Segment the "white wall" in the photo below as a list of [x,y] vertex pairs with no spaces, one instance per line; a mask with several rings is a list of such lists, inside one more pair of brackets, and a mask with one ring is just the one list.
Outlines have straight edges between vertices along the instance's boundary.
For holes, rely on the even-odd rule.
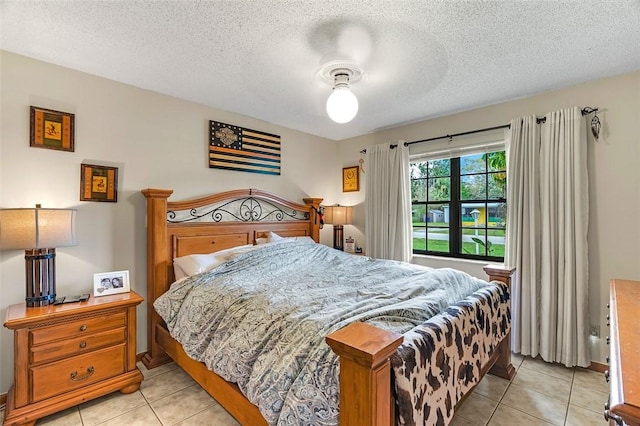
[[[601,339],[592,339],[592,360],[603,363],[609,351],[604,342],[607,335],[606,320],[610,278],[622,278],[640,280],[640,257],[638,247],[640,243],[640,132],[640,71],[615,77],[586,83],[536,96],[415,123],[344,141],[339,144],[340,160],[343,164],[356,164],[361,155],[359,151],[368,145],[400,140],[413,141],[506,124],[513,118],[533,114],[540,115],[569,106],[594,106],[600,109],[599,115],[603,125],[600,141],[589,139],[588,161],[590,196],[590,224],[588,233],[590,274],[589,284],[591,324],[600,325]],[[414,256],[414,262],[436,267],[456,267],[483,278],[482,262],[447,261],[441,258]],[[364,190],[351,200],[353,204],[364,202]]]
[[[79,246],[57,249],[57,293],[63,296],[92,291],[92,275],[97,272],[129,270],[132,289],[146,297],[146,267],[145,200],[139,190],[149,187],[174,189],[171,199],[180,200],[223,190],[242,188],[261,188],[300,202],[304,196],[323,197],[330,203],[339,202],[341,175],[335,142],[232,113],[207,107],[5,52],[0,51],[1,122],[0,143],[0,208],[33,207],[39,202],[45,207],[78,208],[77,229]],[[276,176],[209,169],[207,161],[208,120],[216,120],[280,135],[282,142],[282,176]],[[29,105],[74,113],[76,129],[75,149],[73,153],[29,147]],[[119,167],[118,203],[79,202],[80,163],[109,165]],[[25,301],[24,251],[0,251],[0,317],[4,318],[7,306]],[[12,381],[13,349],[13,333],[3,328],[0,332],[0,393],[6,393]],[[138,310],[138,353],[146,350],[146,308],[144,304]],[[331,244],[332,235],[329,226],[322,233],[322,243]]]

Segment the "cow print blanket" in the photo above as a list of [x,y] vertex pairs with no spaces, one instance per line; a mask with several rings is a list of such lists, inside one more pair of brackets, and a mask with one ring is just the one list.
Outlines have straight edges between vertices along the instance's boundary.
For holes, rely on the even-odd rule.
[[400,425],[447,425],[453,417],[454,406],[480,379],[480,373],[499,343],[510,330],[509,292],[506,285],[496,282],[496,286],[487,287],[479,290],[459,303],[454,305],[404,334],[404,342],[391,359],[396,393],[396,422]]

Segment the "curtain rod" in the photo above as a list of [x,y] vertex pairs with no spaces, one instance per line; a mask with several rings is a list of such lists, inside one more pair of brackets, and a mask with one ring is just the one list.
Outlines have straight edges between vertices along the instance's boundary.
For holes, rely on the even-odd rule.
[[[414,141],[404,143],[404,146],[408,146],[413,144],[433,141],[447,138],[452,139],[453,137],[457,137],[467,135],[501,129],[510,128],[510,124],[505,124],[507,125],[503,125],[480,129],[464,132],[448,135]],[[580,110],[583,116],[598,111],[598,108],[586,107]],[[546,122],[546,117],[541,117],[536,119],[538,124]],[[394,144],[389,146],[392,148],[396,148],[398,144]],[[365,155],[366,149],[364,149],[359,152]]]

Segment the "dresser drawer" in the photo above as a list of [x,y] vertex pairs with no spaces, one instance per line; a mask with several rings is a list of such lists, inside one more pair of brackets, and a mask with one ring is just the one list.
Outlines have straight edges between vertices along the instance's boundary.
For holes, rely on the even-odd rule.
[[124,327],[126,323],[126,315],[123,311],[104,315],[88,317],[78,320],[55,324],[30,330],[31,345],[37,345],[46,343],[61,339],[66,339],[80,335],[85,335],[105,330]]
[[103,349],[37,367],[30,368],[31,384],[31,402],[35,402],[76,389],[125,373],[125,344],[117,346]]
[[31,347],[31,358],[30,363],[35,364],[55,360],[60,358],[72,356],[108,346],[113,346],[125,343],[125,327],[107,330],[107,331],[78,336],[70,339],[66,339]]

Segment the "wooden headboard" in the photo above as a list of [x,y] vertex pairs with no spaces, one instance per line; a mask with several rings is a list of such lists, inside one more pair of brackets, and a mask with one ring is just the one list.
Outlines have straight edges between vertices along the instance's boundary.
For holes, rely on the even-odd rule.
[[309,236],[319,243],[320,221],[318,215],[322,198],[303,198],[304,204],[293,202],[271,193],[255,189],[233,190],[184,201],[167,201],[173,190],[148,188],[141,191],[147,199],[147,279],[148,351],[143,361],[149,368],[168,362],[168,358],[155,342],[155,326],[164,323],[153,307],[154,301],[167,290],[174,280],[173,265],[174,258],[191,254],[208,253],[245,244],[254,244],[257,238],[265,237],[270,231],[282,236]]

